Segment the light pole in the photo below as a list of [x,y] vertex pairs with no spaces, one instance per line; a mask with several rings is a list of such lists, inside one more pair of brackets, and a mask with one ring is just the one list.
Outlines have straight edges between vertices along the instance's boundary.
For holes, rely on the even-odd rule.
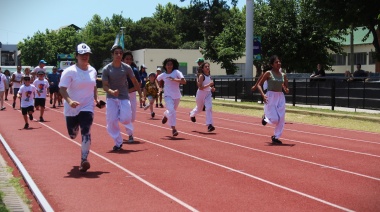
[[252,78],[253,76],[253,30],[253,8],[254,10],[253,0],[246,0],[246,62],[245,73],[244,77],[247,78]]

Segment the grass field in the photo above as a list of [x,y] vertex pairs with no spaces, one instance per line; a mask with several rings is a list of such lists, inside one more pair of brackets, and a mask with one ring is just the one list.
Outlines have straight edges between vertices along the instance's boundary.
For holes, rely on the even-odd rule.
[[[291,106],[287,106],[286,119],[287,122],[294,122],[320,125],[348,129],[380,133],[380,112],[376,114],[359,112],[349,112],[326,109],[310,108]],[[226,100],[213,100],[213,111],[245,115],[255,117],[261,117],[263,113],[263,105],[255,102],[237,102]],[[186,96],[187,97],[182,97],[180,106],[191,109],[195,106],[195,98]],[[103,89],[98,89],[98,95],[105,95]]]

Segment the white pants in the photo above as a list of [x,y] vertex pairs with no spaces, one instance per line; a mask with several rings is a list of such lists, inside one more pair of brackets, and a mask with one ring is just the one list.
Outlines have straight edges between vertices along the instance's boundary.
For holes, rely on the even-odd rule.
[[176,126],[176,110],[178,107],[180,100],[180,98],[176,99],[172,99],[171,97],[167,96],[164,97],[165,103],[166,109],[167,109],[164,113],[164,117],[165,115],[168,119],[168,122],[167,122],[169,126]]
[[107,98],[106,103],[106,114],[107,130],[109,134],[112,138],[113,139],[116,146],[120,146],[123,142],[123,140],[121,134],[119,124],[120,120],[121,124],[125,126],[125,127],[127,131],[127,127],[133,130],[132,121],[131,123],[132,117],[131,106],[130,101],[126,99],[124,100],[115,99]]
[[279,139],[281,136],[283,132],[285,121],[285,102],[286,104],[285,97],[283,93],[284,92],[278,92],[268,91],[266,94],[267,98],[267,102],[264,106],[265,121],[270,124],[271,124],[275,125],[274,134],[275,138]]
[[133,135],[133,128],[134,130],[132,123],[136,120],[136,110],[137,106],[136,95],[136,91],[132,92],[130,92],[129,95],[130,102],[131,106],[132,116],[131,122],[132,122],[131,124],[125,125],[128,136]]
[[210,91],[206,91],[200,90],[198,89],[196,96],[196,106],[190,113],[190,117],[194,117],[203,110],[203,106],[205,106],[206,110],[206,125],[208,125],[213,124],[212,111],[212,92]]

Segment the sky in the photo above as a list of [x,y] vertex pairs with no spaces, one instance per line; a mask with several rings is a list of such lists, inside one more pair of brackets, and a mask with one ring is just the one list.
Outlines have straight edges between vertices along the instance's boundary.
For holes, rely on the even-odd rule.
[[[3,44],[16,44],[29,36],[31,37],[38,31],[43,32],[47,29],[51,30],[55,30],[63,26],[73,24],[79,27],[84,27],[92,18],[94,14],[98,14],[102,19],[111,18],[113,14],[122,14],[124,18],[130,18],[134,21],[137,21],[144,17],[152,17],[158,4],[165,5],[170,2],[184,8],[190,4],[190,0],[183,2],[179,0],[110,0],[64,0],[60,1],[54,0],[0,0],[0,42]],[[237,7],[241,9],[246,4],[246,0],[239,0]]]

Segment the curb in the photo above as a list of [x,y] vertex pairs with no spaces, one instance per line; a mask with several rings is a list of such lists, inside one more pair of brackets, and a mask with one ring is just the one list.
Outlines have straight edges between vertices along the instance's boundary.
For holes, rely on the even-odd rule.
[[[287,113],[293,113],[307,115],[328,116],[338,118],[342,118],[359,120],[366,121],[372,121],[378,123],[380,123],[380,117],[369,116],[353,115],[355,114],[350,115],[344,114],[330,113],[318,112],[310,111],[299,109],[295,109],[287,107],[286,110]],[[225,103],[213,102],[213,105],[216,105],[229,107],[247,109],[254,109],[263,110],[263,106],[249,105],[242,104],[236,103]],[[181,99],[181,101],[191,102],[195,102],[195,100]]]

